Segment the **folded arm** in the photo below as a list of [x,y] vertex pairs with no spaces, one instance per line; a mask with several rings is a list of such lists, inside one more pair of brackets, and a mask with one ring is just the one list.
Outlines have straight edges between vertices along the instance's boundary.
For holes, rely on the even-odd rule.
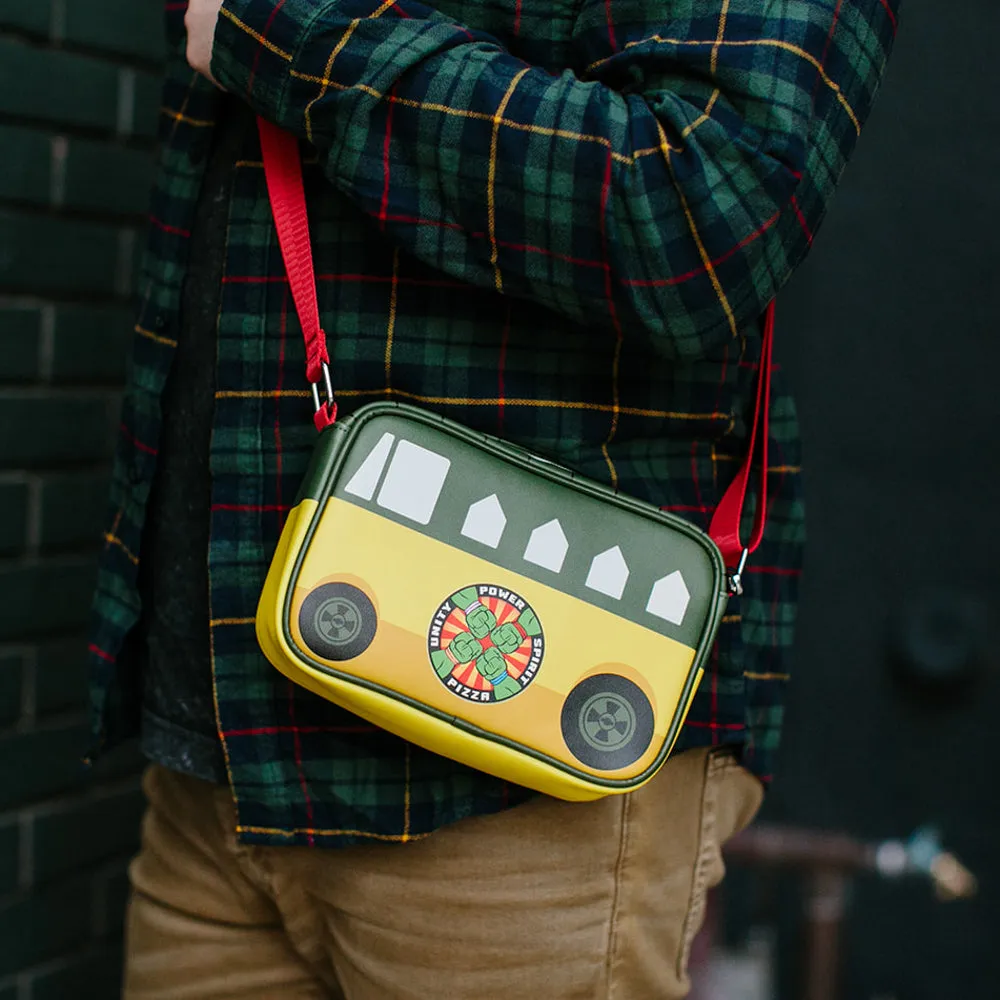
[[[670,358],[696,358],[758,316],[803,256],[874,95],[895,28],[889,0],[785,0],[584,0],[573,34],[575,64],[557,75],[519,60],[495,40],[412,0],[225,0],[216,32],[212,71],[224,87],[246,99],[258,113],[316,145],[329,179],[379,224],[393,242],[423,261],[462,280],[537,302],[584,324],[645,330],[655,350]],[[794,226],[778,223],[802,211],[795,196],[807,187],[810,216]]]

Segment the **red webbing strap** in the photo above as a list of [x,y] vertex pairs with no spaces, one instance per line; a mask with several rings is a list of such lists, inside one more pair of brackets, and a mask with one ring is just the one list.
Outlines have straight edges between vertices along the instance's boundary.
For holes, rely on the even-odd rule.
[[[336,420],[336,405],[332,397],[326,336],[320,324],[316,284],[298,140],[289,133],[258,117],[258,127],[270,202],[292,295],[301,326],[306,352],[306,378],[313,387],[316,404],[315,423],[319,431]],[[325,381],[328,399],[324,404],[319,402],[318,384]]]
[[[756,550],[763,536],[767,509],[767,482],[770,392],[774,330],[775,307],[773,300],[766,312],[758,377],[754,417],[746,456],[737,475],[726,491],[712,518],[709,533],[720,549],[727,567],[733,570],[730,580],[731,589],[736,593],[742,593],[741,578],[747,556]],[[747,489],[754,463],[758,439],[760,443],[760,483],[751,538],[744,544],[740,538],[740,526],[746,498]]]
[[[306,377],[312,385],[316,406],[315,423],[319,431],[336,420],[336,405],[332,393],[326,337],[320,325],[316,286],[298,142],[292,135],[259,118],[258,123],[269,196],[290,286],[305,341],[307,361]],[[736,477],[726,491],[712,518],[709,533],[720,549],[727,567],[731,569],[730,586],[734,592],[741,593],[741,575],[748,555],[759,546],[764,531],[767,503],[768,427],[774,318],[773,301],[766,313],[753,423],[746,457]],[[759,439],[760,443],[760,486],[751,538],[745,545],[740,538],[740,524]],[[320,403],[318,385],[322,379],[326,382],[327,402]]]

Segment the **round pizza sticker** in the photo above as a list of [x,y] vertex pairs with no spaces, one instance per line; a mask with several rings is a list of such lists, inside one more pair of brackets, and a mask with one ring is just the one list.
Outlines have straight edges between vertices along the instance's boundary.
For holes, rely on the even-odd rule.
[[450,595],[438,608],[432,619],[428,634],[428,650],[431,663],[438,676],[450,691],[468,701],[484,703],[504,701],[518,694],[531,683],[540,668],[544,654],[545,644],[541,623],[531,606],[517,593],[493,584],[478,584],[463,588]]

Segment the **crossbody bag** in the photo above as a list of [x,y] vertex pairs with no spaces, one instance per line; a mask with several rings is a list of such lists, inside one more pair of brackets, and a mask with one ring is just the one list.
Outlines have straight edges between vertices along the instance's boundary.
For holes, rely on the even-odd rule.
[[[689,710],[730,594],[741,593],[746,560],[762,539],[766,510],[768,418],[774,309],[767,310],[754,415],[746,457],[713,516],[709,533],[646,502],[626,496],[512,444],[409,404],[374,402],[338,421],[325,333],[321,328],[298,141],[262,119],[259,126],[269,196],[289,283],[303,333],[318,436],[313,459],[281,534],[258,606],[255,631],[269,662],[297,684],[422,747],[485,772],[563,799],[586,800],[635,789],[651,778],[666,760]],[[741,543],[740,525],[756,450],[760,453],[760,479],[751,539]]]

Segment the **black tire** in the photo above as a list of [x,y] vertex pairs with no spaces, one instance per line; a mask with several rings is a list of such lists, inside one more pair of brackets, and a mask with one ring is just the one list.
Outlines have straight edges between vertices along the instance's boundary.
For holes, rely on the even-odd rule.
[[570,692],[564,703],[561,715],[562,733],[567,746],[574,756],[585,765],[598,770],[613,771],[629,766],[641,757],[649,747],[654,732],[654,714],[649,700],[637,685],[623,676],[612,674],[598,674],[585,679]]
[[373,640],[377,629],[377,616],[372,602],[360,589],[345,583],[331,583],[320,586],[306,596],[299,613],[299,627],[303,640],[310,650],[319,656],[332,661],[345,661],[357,657],[367,649]]

